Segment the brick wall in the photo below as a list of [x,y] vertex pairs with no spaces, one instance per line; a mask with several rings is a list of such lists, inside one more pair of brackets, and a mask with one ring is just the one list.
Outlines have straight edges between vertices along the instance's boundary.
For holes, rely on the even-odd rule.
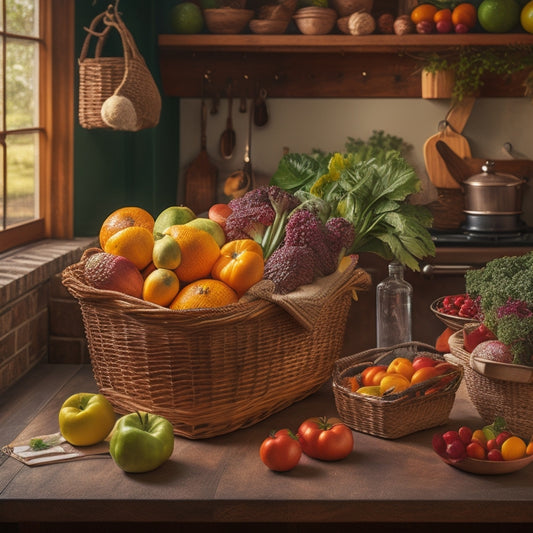
[[40,361],[47,361],[51,363],[79,363],[88,362],[88,356],[79,306],[61,284],[60,273],[67,266],[79,260],[84,249],[93,244],[94,239],[76,239],[67,241],[46,240],[28,245],[0,254],[0,393],[21,377]]

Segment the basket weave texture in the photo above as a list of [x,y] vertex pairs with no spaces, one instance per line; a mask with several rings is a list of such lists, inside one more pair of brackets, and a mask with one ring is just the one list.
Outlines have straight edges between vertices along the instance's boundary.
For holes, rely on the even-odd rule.
[[83,271],[88,249],[79,262],[63,270],[63,283],[80,304],[95,379],[101,393],[105,395],[119,414],[140,410],[156,413],[167,418],[173,425],[175,434],[194,439],[214,437],[254,424],[317,391],[330,377],[334,362],[340,355],[347,318],[354,289],[369,288],[371,278],[364,270],[353,265],[342,273],[338,272],[284,296],[244,297],[235,305],[222,308],[175,311],[115,292],[95,289],[86,284]]
[[[124,97],[132,102],[136,115],[136,125],[129,131],[135,131],[155,127],[159,122],[161,107],[161,97],[156,84],[143,58],[139,52],[132,36],[122,21],[117,11],[111,8],[94,18],[89,28],[85,28],[87,33],[78,62],[79,66],[79,102],[78,117],[80,125],[86,129],[114,129],[104,122],[101,114],[102,106],[107,99],[115,95]],[[103,47],[112,29],[116,30],[120,36],[124,55],[120,57],[102,57]],[[93,57],[88,57],[92,38],[97,38]],[[101,32],[96,30],[103,24],[104,28]]]
[[415,432],[446,424],[455,400],[455,393],[460,384],[463,373],[461,366],[457,364],[456,377],[441,391],[424,396],[424,390],[434,384],[434,381],[423,382],[410,388],[412,394],[398,394],[386,400],[382,398],[353,393],[346,379],[350,376],[355,376],[368,366],[375,364],[388,364],[396,357],[404,357],[411,359],[421,354],[444,362],[443,357],[431,346],[423,343],[409,342],[386,348],[376,348],[342,358],[335,363],[333,374],[333,390],[337,409],[340,417],[348,426],[357,431],[388,439],[396,439]]
[[471,367],[470,362],[471,354],[463,348],[463,329],[450,336],[449,343],[451,354],[463,364],[466,387],[469,397],[479,414],[486,424],[492,424],[497,416],[502,416],[505,420],[509,429],[514,433],[528,439],[533,433],[533,384],[507,381],[490,378],[479,373]]

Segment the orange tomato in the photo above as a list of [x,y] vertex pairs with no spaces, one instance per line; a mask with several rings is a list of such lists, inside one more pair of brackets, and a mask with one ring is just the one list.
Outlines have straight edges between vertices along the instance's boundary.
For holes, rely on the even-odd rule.
[[411,12],[410,16],[413,23],[416,24],[423,21],[432,21],[435,14],[438,10],[438,8],[431,4],[420,4],[414,8]]
[[380,383],[380,393],[383,395],[386,391],[390,391],[392,388],[392,393],[398,393],[403,391],[411,385],[410,380],[401,374],[395,373],[387,373],[382,379]]
[[470,29],[474,27],[476,23],[477,17],[476,7],[472,4],[468,3],[462,3],[457,5],[452,12],[452,22],[455,27],[458,24],[463,24]]
[[404,357],[398,357],[393,359],[388,366],[387,371],[389,373],[397,373],[402,375],[410,380],[414,372],[413,366],[411,361]]
[[242,239],[229,242],[222,246],[219,257],[213,266],[211,273],[212,277],[224,282],[229,286],[236,291],[239,296],[243,294],[253,285],[263,279],[264,269],[264,262],[261,246],[255,241],[251,239]]
[[415,371],[411,378],[411,385],[417,384],[439,375],[440,375],[440,371],[434,367],[424,367]]
[[452,16],[452,12],[450,9],[446,8],[445,9],[441,9],[434,13],[433,20],[436,23],[440,21],[449,20],[451,20]]
[[368,367],[363,370],[361,374],[361,378],[363,386],[378,386],[381,380],[387,372],[387,365],[374,365]]

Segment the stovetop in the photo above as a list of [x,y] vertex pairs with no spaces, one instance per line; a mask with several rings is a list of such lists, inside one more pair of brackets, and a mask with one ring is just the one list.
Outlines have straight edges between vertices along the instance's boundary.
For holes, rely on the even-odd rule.
[[437,230],[431,228],[430,232],[433,240],[436,246],[492,246],[496,247],[501,246],[533,246],[533,227],[527,227],[519,231],[511,232],[477,232],[460,229],[453,231]]

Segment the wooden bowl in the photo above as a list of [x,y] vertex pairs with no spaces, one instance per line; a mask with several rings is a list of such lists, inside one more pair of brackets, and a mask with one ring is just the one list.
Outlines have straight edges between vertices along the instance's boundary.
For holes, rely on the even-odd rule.
[[251,32],[255,34],[284,34],[290,21],[291,20],[275,19],[270,20],[266,19],[254,19],[249,22],[249,27]]
[[445,325],[455,331],[458,331],[464,328],[466,324],[478,322],[475,318],[469,317],[464,317],[452,315],[447,314],[440,311],[439,310],[445,297],[440,297],[432,302],[430,308],[437,318],[441,320]]
[[324,35],[331,32],[337,19],[337,14],[335,10],[328,8],[307,7],[299,10],[292,16],[300,32],[307,35]]
[[236,34],[241,33],[252,18],[254,14],[254,10],[242,9],[227,7],[215,9],[203,9],[204,17],[207,28],[211,34]]

